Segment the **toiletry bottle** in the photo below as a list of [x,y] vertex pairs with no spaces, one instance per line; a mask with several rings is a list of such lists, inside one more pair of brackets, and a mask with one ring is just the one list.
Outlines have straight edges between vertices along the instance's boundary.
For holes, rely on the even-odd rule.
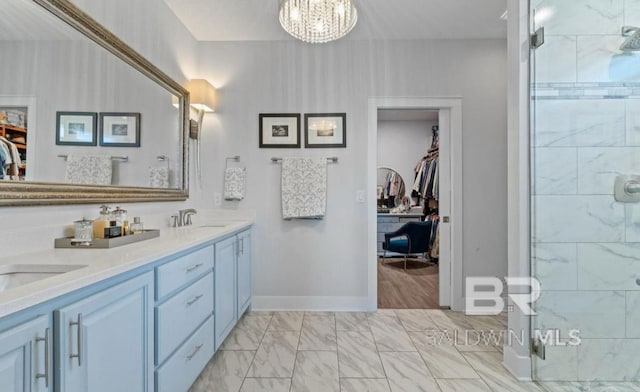
[[129,235],[131,234],[130,229],[129,221],[125,219],[122,225],[122,235],[124,236]]
[[134,217],[134,223],[130,225],[130,230],[131,234],[135,234],[142,233],[144,230],[143,224],[140,217]]
[[116,207],[116,208],[113,212],[114,219],[116,220],[116,225],[122,227],[124,223],[127,219],[127,211],[118,207]]
[[94,238],[104,238],[104,229],[110,226],[110,217],[109,206],[103,205],[99,208],[101,208],[99,217],[93,222],[93,234]]

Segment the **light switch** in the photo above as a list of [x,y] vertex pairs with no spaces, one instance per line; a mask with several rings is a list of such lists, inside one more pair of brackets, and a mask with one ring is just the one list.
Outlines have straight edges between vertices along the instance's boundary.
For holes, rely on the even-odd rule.
[[214,205],[217,207],[221,206],[222,202],[222,198],[221,193],[216,192],[215,194],[214,192]]
[[363,190],[357,190],[356,193],[356,202],[360,203],[364,203],[365,201],[365,191]]

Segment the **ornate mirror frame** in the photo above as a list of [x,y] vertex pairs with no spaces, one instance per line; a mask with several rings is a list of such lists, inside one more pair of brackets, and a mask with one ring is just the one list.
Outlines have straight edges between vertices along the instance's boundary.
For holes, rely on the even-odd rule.
[[189,119],[189,92],[183,87],[121,40],[115,35],[68,0],[32,0],[134,68],[157,83],[179,99],[181,169],[181,183],[177,189],[160,189],[141,187],[131,187],[65,184],[33,181],[26,182],[10,181],[0,181],[0,206],[52,205],[63,204],[92,204],[97,203],[182,201],[188,199],[188,140],[187,135]]

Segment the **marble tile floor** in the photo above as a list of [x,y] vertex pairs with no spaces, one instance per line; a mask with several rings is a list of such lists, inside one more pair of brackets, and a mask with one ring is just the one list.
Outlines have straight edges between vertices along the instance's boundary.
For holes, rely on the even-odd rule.
[[[250,312],[243,316],[188,392],[409,392],[418,391],[465,392],[515,392],[519,391],[562,392],[640,392],[639,384],[623,383],[571,383],[567,382],[527,383],[517,381],[502,365],[501,345],[490,338],[478,344],[477,333],[506,330],[506,316],[468,316],[446,310],[398,310],[383,309],[372,313],[332,312]],[[456,329],[460,334],[457,338],[449,333]],[[466,341],[464,331],[470,331]]]

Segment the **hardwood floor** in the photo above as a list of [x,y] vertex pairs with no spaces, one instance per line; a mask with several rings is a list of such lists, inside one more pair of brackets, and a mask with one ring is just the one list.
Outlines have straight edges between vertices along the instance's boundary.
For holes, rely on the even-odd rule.
[[437,265],[428,265],[424,262],[410,259],[407,262],[407,271],[403,269],[404,262],[402,258],[386,258],[382,264],[382,258],[378,258],[378,307],[394,309],[440,309],[438,295],[439,291],[439,274]]

